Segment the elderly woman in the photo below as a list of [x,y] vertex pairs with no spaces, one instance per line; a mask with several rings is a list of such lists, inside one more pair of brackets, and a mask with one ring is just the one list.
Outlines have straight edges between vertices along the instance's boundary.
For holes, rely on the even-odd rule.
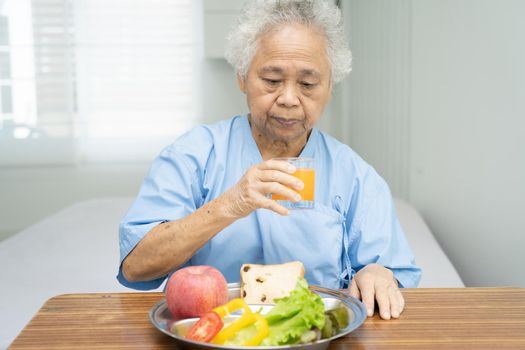
[[[118,279],[123,285],[139,289],[157,288],[175,270],[188,265],[211,265],[219,269],[229,282],[239,281],[240,266],[244,263],[272,264],[298,260],[304,262],[307,282],[333,288],[348,288],[351,294],[363,300],[371,317],[376,299],[382,319],[398,318],[405,305],[399,287],[417,287],[420,274],[396,216],[388,186],[375,171],[347,146],[314,128],[331,96],[333,85],[350,71],[351,54],[345,43],[340,10],[328,1],[259,0],[247,3],[229,39],[227,59],[235,68],[240,89],[246,96],[250,114],[191,130],[165,149],[154,162],[137,198],[120,225],[121,264]],[[310,157],[315,159],[315,209],[289,210],[270,198],[270,192],[297,201],[301,198],[297,192],[305,185],[293,175],[295,167],[275,157]]]

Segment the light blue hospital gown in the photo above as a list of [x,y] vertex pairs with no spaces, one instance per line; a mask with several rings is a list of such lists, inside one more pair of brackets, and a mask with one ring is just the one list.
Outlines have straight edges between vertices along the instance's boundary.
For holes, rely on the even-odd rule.
[[[315,158],[315,209],[291,210],[289,216],[282,216],[266,209],[260,209],[226,227],[204,246],[184,265],[211,265],[219,269],[230,283],[238,281],[240,266],[244,263],[274,264],[298,260],[304,262],[307,282],[333,288],[346,287],[354,274],[367,264],[378,263],[391,269],[402,287],[417,287],[422,270],[415,265],[413,256],[397,218],[388,186],[376,171],[347,146],[314,128],[300,156]],[[248,168],[263,161],[254,139],[246,116],[238,116],[212,125],[196,127],[165,148],[156,159],[143,183],[137,198],[120,224],[120,247],[121,263],[142,238],[157,224],[185,217],[206,203],[218,197],[238,182]],[[120,268],[117,278],[123,285],[137,289],[151,289],[159,287],[165,278],[144,282],[132,283],[125,279]]]

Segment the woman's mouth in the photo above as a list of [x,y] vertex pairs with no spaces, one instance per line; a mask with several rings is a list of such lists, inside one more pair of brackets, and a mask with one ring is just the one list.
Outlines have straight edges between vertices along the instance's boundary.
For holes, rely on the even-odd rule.
[[275,116],[270,117],[273,119],[279,124],[284,127],[288,128],[300,123],[301,123],[301,120],[297,119],[288,118],[284,118]]

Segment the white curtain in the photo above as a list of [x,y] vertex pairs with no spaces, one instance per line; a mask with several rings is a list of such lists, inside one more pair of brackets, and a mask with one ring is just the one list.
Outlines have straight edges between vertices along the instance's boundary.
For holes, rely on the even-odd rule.
[[196,105],[196,84],[200,38],[198,2],[185,0],[3,0],[0,7],[0,165],[50,164],[82,162],[150,161],[160,149],[182,133],[198,123]]

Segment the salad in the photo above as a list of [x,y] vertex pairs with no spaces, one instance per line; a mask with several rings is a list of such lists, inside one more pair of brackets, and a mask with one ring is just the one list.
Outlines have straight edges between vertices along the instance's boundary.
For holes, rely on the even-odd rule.
[[[320,339],[329,338],[348,325],[348,314],[346,308],[341,306],[330,310],[325,310],[324,303],[320,296],[309,290],[306,280],[300,277],[295,288],[288,296],[275,300],[275,306],[267,313],[263,315],[260,310],[253,312],[247,304],[240,298],[234,299],[225,304],[215,308],[201,317],[190,329],[185,336],[189,340],[232,346],[273,346],[288,345],[313,342]],[[242,314],[239,318],[227,317],[238,310],[242,310]]]

